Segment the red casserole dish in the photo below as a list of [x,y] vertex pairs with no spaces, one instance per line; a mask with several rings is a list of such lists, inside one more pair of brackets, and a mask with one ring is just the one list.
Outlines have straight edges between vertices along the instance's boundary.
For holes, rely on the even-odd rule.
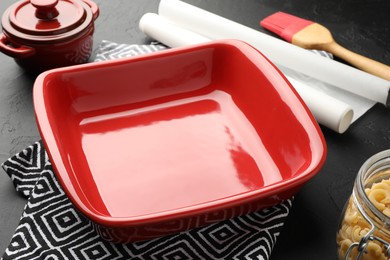
[[181,231],[234,217],[277,204],[290,197],[307,181],[317,173],[323,164],[326,156],[326,145],[319,127],[299,96],[278,70],[260,53],[248,44],[234,40],[228,40],[166,50],[146,55],[56,69],[41,74],[36,80],[33,93],[35,113],[41,135],[58,178],[66,193],[77,208],[94,223],[100,235],[106,240],[123,243],[149,239]]

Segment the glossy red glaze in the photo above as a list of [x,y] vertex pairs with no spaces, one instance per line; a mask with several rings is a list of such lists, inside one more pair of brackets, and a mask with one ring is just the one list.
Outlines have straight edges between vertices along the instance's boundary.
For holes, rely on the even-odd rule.
[[117,242],[127,242],[145,239],[180,231],[214,221],[222,220],[278,203],[290,196],[319,170],[325,160],[326,148],[324,140],[317,124],[296,93],[278,70],[254,48],[242,42],[230,40],[168,50],[136,57],[57,69],[42,74],[37,78],[34,88],[34,105],[39,129],[58,177],[71,200],[84,214],[95,222],[102,237]]
[[40,19],[52,19],[58,17],[59,13],[56,7],[56,4],[57,6],[59,0],[30,0],[31,5],[32,5],[36,8],[35,12],[35,16]]
[[92,2],[88,0],[83,1],[79,0],[37,0],[25,1],[25,0],[16,3],[8,8],[4,13],[2,19],[3,32],[0,36],[0,51],[14,58],[20,66],[33,73],[39,73],[49,69],[84,63],[88,60],[92,51],[92,45],[94,29],[94,21],[97,17],[99,13],[98,7]]

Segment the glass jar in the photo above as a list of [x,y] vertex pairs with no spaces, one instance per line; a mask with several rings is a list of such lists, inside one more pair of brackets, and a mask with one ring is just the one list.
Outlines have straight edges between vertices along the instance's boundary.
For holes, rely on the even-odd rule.
[[352,194],[350,198],[345,205],[336,239],[338,247],[338,253],[339,259],[365,259],[374,260],[381,259],[385,260],[390,259],[390,150],[386,150],[374,155],[365,162],[360,169],[356,178]]

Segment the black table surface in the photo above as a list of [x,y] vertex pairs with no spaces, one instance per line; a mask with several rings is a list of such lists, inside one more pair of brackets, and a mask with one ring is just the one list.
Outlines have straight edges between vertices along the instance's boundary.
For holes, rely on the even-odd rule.
[[[351,192],[356,174],[363,162],[372,155],[380,151],[390,148],[390,110],[383,105],[377,104],[355,122],[345,134],[337,134],[321,126],[328,146],[328,155],[324,166],[318,174],[312,179],[296,194],[293,207],[274,249],[271,259],[336,259],[336,247],[335,238],[342,209]],[[311,0],[184,0],[187,2],[245,25],[265,32],[258,24],[261,19],[277,11],[283,11],[321,23],[330,29],[337,42],[354,51],[384,63],[390,66],[390,2],[386,0],[347,0],[343,1],[335,0],[322,1]],[[0,54],[0,161],[3,162],[11,156],[40,139],[33,112],[32,97],[32,89],[34,78],[18,67],[11,57]],[[151,41],[138,28],[139,19],[145,12],[157,12],[159,0],[95,0],[100,8],[100,15],[95,23],[94,50],[103,39],[121,43],[132,43],[141,44]],[[0,173],[0,253],[4,252],[21,216],[26,200],[16,193],[10,180],[5,173]],[[0,5],[0,14],[4,12],[6,8],[16,1],[12,0],[1,0]]]

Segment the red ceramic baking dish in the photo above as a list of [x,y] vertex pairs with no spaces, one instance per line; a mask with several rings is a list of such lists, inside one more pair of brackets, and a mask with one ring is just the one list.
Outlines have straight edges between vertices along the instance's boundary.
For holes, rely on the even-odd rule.
[[227,40],[167,50],[141,56],[55,69],[41,74],[36,80],[33,93],[36,118],[45,145],[57,176],[66,193],[79,211],[91,220],[102,237],[110,241],[123,243],[149,239],[178,232],[255,211],[278,203],[292,196],[301,186],[318,172],[325,160],[326,146],[321,131],[306,107],[295,91],[280,72],[257,50],[245,43],[233,40]]

